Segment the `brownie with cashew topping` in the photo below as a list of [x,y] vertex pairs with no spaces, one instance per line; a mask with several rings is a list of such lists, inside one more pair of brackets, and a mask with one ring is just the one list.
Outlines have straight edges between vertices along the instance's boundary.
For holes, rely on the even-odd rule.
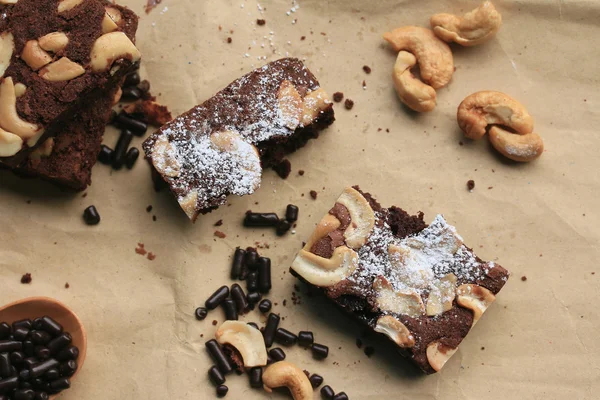
[[481,260],[464,242],[453,227],[439,214],[429,226],[424,223],[422,213],[413,217],[398,207],[384,208],[370,194],[362,192],[358,186],[345,189],[327,215],[320,221],[312,235],[291,266],[291,272],[306,283],[319,290],[345,311],[376,332],[386,337],[398,346],[401,354],[407,356],[426,373],[438,372],[456,351],[461,342],[493,301],[508,279],[510,273],[498,264]]
[[66,124],[80,111],[81,107],[104,96],[115,88],[140,59],[140,54],[134,43],[138,17],[128,9],[103,0],[17,0],[9,3],[0,1],[0,13],[3,17],[0,21],[0,162],[13,167],[21,163],[33,150],[61,132]]
[[270,63],[249,73],[235,81],[202,104],[193,108],[164,126],[144,142],[143,148],[154,170],[167,185],[176,197],[179,204],[191,220],[195,221],[199,214],[205,214],[226,203],[228,194],[245,195],[253,193],[260,186],[262,169],[275,166],[281,162],[285,155],[302,147],[310,140],[319,136],[319,132],[334,122],[334,113],[331,101],[314,76],[299,59],[285,58]]

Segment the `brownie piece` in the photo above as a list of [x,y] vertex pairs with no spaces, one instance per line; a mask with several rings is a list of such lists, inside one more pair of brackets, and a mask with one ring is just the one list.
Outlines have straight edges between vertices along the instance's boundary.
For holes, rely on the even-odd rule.
[[336,304],[374,331],[385,336],[398,346],[402,354],[408,357],[427,374],[437,372],[456,351],[459,344],[493,301],[508,279],[510,273],[498,264],[481,260],[465,244],[454,228],[439,214],[429,226],[424,223],[422,213],[413,217],[398,207],[384,208],[368,193],[363,193],[358,187],[346,188],[329,213],[320,221],[311,237],[294,261],[291,270],[294,275],[321,291]]
[[330,125],[335,120],[332,104],[314,76],[299,59],[285,58],[273,62],[255,70],[235,81],[204,103],[195,107],[164,126],[143,143],[143,147],[147,157],[161,179],[165,181],[190,219],[194,222],[199,214],[204,214],[226,203],[226,197],[231,194],[244,195],[253,193],[260,186],[262,169],[278,165],[285,155],[305,145],[308,140],[318,137],[320,130]]
[[36,177],[46,180],[63,187],[78,191],[85,190],[91,183],[91,173],[99,152],[106,126],[109,120],[117,87],[104,96],[99,98],[80,109],[78,113],[64,125],[63,130],[54,137],[46,139],[41,145],[28,155],[27,159],[13,170],[16,174],[27,177]]
[[60,132],[67,121],[78,112],[83,105],[103,96],[114,88],[133,67],[140,58],[140,54],[133,42],[137,24],[137,17],[132,11],[103,0],[20,0],[14,4],[0,4],[0,126],[0,161],[13,167],[23,161],[32,150]]

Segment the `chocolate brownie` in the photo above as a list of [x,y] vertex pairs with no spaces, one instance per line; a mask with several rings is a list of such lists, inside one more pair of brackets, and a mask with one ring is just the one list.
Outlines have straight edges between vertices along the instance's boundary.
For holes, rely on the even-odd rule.
[[330,125],[335,120],[332,104],[314,76],[299,59],[285,58],[273,62],[255,70],[237,80],[202,104],[195,107],[164,126],[146,140],[143,146],[147,157],[155,170],[168,185],[183,209],[193,222],[199,214],[204,214],[226,203],[226,197],[231,194],[244,195],[253,193],[260,186],[262,169],[278,165],[287,154],[305,145],[309,139],[318,137],[320,130]]
[[0,162],[14,166],[19,164],[32,150],[60,132],[65,124],[83,105],[103,96],[120,82],[140,58],[140,54],[133,42],[137,24],[137,17],[132,11],[103,0],[20,0],[12,4],[0,4],[0,126]]
[[369,194],[356,187],[345,189],[329,213],[320,221],[311,237],[294,261],[291,270],[294,275],[321,291],[340,307],[374,331],[383,335],[396,344],[404,354],[426,373],[434,373],[441,369],[473,326],[491,304],[508,279],[510,273],[498,264],[481,260],[463,241],[454,228],[439,214],[429,226],[424,223],[422,213],[413,217],[398,207],[384,208]]

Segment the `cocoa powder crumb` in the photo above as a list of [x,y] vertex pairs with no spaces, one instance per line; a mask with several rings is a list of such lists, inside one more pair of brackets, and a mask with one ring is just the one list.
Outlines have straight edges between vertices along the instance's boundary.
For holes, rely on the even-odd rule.
[[301,36],[300,40],[303,41],[306,39],[306,36]]
[[527,281],[527,277],[526,276],[522,276],[521,279],[521,281]]
[[214,233],[214,237],[215,236],[222,239],[226,238],[226,234],[220,231],[216,230]]
[[150,252],[147,255],[147,259],[151,261],[153,261],[156,257],[156,255],[154,253]]
[[375,352],[375,349],[371,346],[366,346],[364,350],[365,355],[370,358]]
[[152,211],[153,207],[152,205],[148,205],[146,208],[146,212],[148,212],[148,213]]
[[352,109],[354,105],[354,101],[350,99],[346,99],[344,105],[347,110],[351,110]]
[[475,184],[474,180],[469,180],[467,183],[467,187],[470,192],[472,192],[475,186]]
[[305,172],[304,170],[299,170],[298,173],[300,176],[304,176]]
[[223,220],[221,219],[217,221],[214,225],[215,226],[222,226],[223,224]]
[[264,26],[266,24],[266,20],[264,19],[257,19],[257,22],[256,20],[257,25],[262,26]]
[[70,284],[68,283],[69,282],[65,283],[65,289],[69,289],[70,288]]
[[213,320],[212,323],[213,326],[216,326],[218,322],[216,321],[218,320]]
[[232,38],[230,37],[228,37],[226,41],[227,41],[228,44],[231,44],[232,42]]
[[363,66],[363,70],[366,74],[370,74],[372,71],[372,70],[369,66],[365,65]]
[[23,284],[30,284],[32,281],[32,277],[31,273],[25,273],[21,278],[20,282]]
[[140,255],[142,255],[142,256],[147,254],[147,251],[145,250],[144,245],[143,243],[138,243],[136,249],[135,247],[135,252]]
[[311,189],[310,194],[311,198],[314,200],[318,199],[317,198],[318,193],[316,191],[312,190]]

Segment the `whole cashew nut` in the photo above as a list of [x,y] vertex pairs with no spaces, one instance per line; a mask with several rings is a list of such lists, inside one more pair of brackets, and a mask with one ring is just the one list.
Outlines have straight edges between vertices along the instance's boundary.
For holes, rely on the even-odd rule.
[[53,58],[44,50],[40,46],[38,40],[31,40],[25,43],[21,57],[27,64],[30,68],[36,71],[43,67],[52,62]]
[[56,53],[64,49],[69,43],[69,39],[65,33],[61,32],[52,32],[38,39],[39,45],[42,49]]
[[494,124],[506,126],[514,130],[518,133],[524,135],[532,132],[534,122],[524,106],[516,100],[509,96],[501,92],[491,91],[481,91],[470,95],[462,101],[458,108],[457,115],[457,120],[460,127],[468,138],[475,139],[479,139],[485,135],[487,126]]
[[400,51],[395,64],[393,74],[393,79],[396,91],[399,97],[404,104],[413,110],[419,112],[425,112],[432,111],[436,105],[436,94],[435,89],[419,80],[411,73],[410,69],[416,65],[417,61],[416,57],[411,53],[404,51]]
[[291,393],[294,400],[313,400],[313,388],[306,374],[299,368],[293,364],[285,361],[281,361],[273,364],[266,368],[262,376],[264,388],[267,392],[271,393],[273,388],[282,387],[287,387]]
[[480,6],[461,17],[456,15],[443,13],[433,15],[430,20],[431,27],[436,35],[443,40],[447,42],[455,42],[463,46],[474,46],[482,43],[494,37],[498,31],[502,23],[502,19],[501,15],[490,1],[485,1]]
[[512,160],[522,162],[528,162],[537,159],[544,152],[544,145],[540,136],[535,133],[530,133],[523,135],[518,135],[505,130],[497,126],[493,126],[489,132],[489,138],[492,145],[496,150],[506,157]]
[[262,333],[244,322],[238,321],[225,321],[219,328],[215,335],[217,341],[221,344],[228,344],[234,347],[241,355],[243,360],[244,366],[248,368],[267,365],[267,353]]
[[383,37],[390,43],[395,51],[407,50],[417,58],[419,64],[422,79],[432,87],[438,89],[447,85],[451,80],[454,70],[453,55],[448,45],[440,39],[429,29],[413,26],[408,26],[393,30],[392,32],[385,33]]
[[4,130],[0,127],[0,157],[9,157],[14,155],[18,153],[21,149],[23,144],[23,140],[18,136]]
[[129,59],[133,62],[140,61],[141,54],[124,32],[110,32],[99,37],[95,42],[91,51],[91,67],[93,72],[100,72],[108,70],[115,60],[121,58],[125,58]]

